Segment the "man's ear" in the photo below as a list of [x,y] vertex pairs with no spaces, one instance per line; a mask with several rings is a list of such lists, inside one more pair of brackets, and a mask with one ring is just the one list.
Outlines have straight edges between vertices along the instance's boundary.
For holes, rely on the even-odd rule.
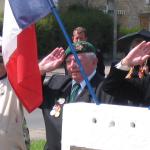
[[97,56],[94,60],[93,58],[93,66],[97,66],[98,61]]
[[98,62],[98,58],[96,56],[95,60],[96,66]]
[[74,41],[74,36],[72,36],[72,41]]
[[85,38],[85,41],[89,40],[88,39],[87,35]]

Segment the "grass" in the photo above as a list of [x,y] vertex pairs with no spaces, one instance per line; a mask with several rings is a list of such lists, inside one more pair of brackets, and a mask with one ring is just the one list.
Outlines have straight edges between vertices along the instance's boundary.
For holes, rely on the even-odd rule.
[[31,145],[30,150],[43,150],[43,148],[45,144],[45,140],[33,140],[32,142],[31,140]]

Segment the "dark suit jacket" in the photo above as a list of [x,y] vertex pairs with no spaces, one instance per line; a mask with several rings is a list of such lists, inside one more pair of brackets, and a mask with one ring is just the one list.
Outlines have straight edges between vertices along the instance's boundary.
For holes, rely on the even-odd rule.
[[125,79],[125,75],[126,76],[128,72],[127,71],[123,71],[116,68],[112,66],[112,67],[108,76],[104,81],[103,85],[102,87],[104,91],[115,97],[118,97],[124,99],[128,99],[131,101],[138,103],[142,103],[144,107],[150,105],[150,75],[148,75],[142,79],[136,78],[129,79]]
[[[60,116],[56,118],[56,117],[50,115],[50,112],[52,108],[55,104],[58,99],[61,98],[65,98],[65,103],[68,103],[68,99],[71,91],[72,81],[70,77],[68,76],[59,75],[55,75],[50,78],[50,79],[44,86],[43,90],[44,94],[44,101],[42,106],[41,107],[43,111],[44,121],[45,119],[46,133],[47,141],[49,150],[61,150],[61,139],[62,119],[61,113]],[[111,98],[108,94],[108,96],[105,96],[105,94],[101,89],[101,83],[103,79],[104,78],[97,73],[96,74],[93,78],[92,77],[91,84],[98,98],[102,100],[100,101],[103,102],[107,99],[109,100]],[[81,93],[76,99],[76,102],[92,102],[91,97],[87,88],[86,86],[85,88]]]
[[97,72],[101,74],[103,76],[105,76],[105,70],[104,59],[102,53],[100,49],[97,49],[96,54],[96,55],[98,59],[97,68],[96,67]]

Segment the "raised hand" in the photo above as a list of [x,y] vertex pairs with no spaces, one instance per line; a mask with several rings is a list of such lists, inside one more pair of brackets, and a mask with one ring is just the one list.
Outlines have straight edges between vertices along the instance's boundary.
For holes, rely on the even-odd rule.
[[58,48],[58,47],[56,48],[48,55],[44,58],[43,58],[39,64],[39,68],[42,76],[44,74],[47,72],[53,71],[54,70],[60,66],[64,60],[65,56],[65,53],[63,48],[62,47]]
[[129,66],[133,67],[131,66],[142,65],[146,60],[146,59],[150,57],[150,42],[146,42],[144,41],[142,42],[130,51],[127,56],[123,59],[122,60],[122,64],[125,65]]

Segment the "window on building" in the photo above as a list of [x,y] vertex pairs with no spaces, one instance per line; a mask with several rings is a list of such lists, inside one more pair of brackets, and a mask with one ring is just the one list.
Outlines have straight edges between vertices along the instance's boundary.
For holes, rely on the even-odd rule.
[[150,0],[145,0],[145,4],[148,5],[150,5]]
[[114,10],[114,0],[107,0],[107,4],[108,10]]

